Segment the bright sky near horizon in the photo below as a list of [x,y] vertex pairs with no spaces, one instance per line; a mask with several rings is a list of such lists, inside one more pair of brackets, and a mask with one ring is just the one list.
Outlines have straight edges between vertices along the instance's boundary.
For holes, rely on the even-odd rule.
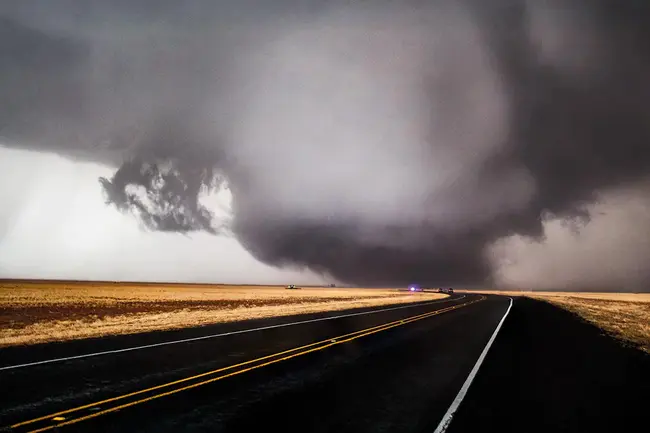
[[[92,163],[76,162],[51,154],[0,148],[0,172],[4,181],[0,184],[0,199],[3,204],[0,208],[0,278],[55,278],[118,280],[162,280],[166,281],[274,284],[304,284],[325,282],[322,278],[309,272],[276,269],[258,262],[234,238],[198,233],[186,235],[143,231],[138,225],[137,220],[106,205],[98,180],[100,176],[112,176],[113,168]],[[228,207],[230,200],[228,192],[222,192],[212,204],[211,209]]]

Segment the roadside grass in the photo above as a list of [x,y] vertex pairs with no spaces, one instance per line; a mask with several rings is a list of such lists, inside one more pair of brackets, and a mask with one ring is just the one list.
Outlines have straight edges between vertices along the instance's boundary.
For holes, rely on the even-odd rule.
[[280,316],[415,302],[443,298],[447,296],[435,293],[407,293],[389,289],[306,288],[296,291],[274,286],[183,285],[163,284],[45,282],[0,282],[0,347],[152,331],[175,329],[219,323]]
[[564,308],[578,315],[584,319],[600,327],[605,331],[618,339],[629,342],[650,354],[650,299],[636,301],[629,297],[621,297],[627,300],[617,300],[610,296],[605,296],[601,299],[593,297],[535,295],[529,297],[544,299],[551,303]]
[[512,296],[524,296],[545,301],[570,311],[585,320],[603,329],[606,333],[620,340],[626,344],[630,344],[650,354],[650,293],[615,293],[581,292],[493,291],[485,291],[482,293],[491,293]]

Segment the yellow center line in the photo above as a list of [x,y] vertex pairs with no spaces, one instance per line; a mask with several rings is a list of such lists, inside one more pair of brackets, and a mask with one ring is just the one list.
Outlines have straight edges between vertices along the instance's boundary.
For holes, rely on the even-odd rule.
[[31,431],[28,433],[36,433],[46,431],[63,426],[73,424],[126,408],[204,385],[266,366],[314,352],[336,345],[352,341],[359,338],[423,319],[472,304],[484,300],[483,295],[480,299],[446,308],[375,326],[336,337],[325,339],[317,342],[258,358],[248,361],[211,371],[153,387],[74,408],[15,424],[10,427],[15,428],[46,420],[50,420],[55,417],[126,398],[203,377],[272,358],[276,359],[242,369],[220,376],[151,396],[120,405],[84,416]]
[[[381,328],[399,322],[400,320],[383,324],[335,337],[332,337],[312,343],[283,351],[251,360],[206,372],[174,381],[130,393],[73,408],[26,421],[10,426],[14,428],[30,424],[62,415],[104,404],[171,386],[214,374],[251,364],[257,362],[305,349],[326,343],[334,339],[341,339],[371,330]],[[433,312],[428,312],[405,319],[400,321],[429,315]],[[443,312],[448,310],[454,306],[436,311]]]
[[[333,339],[345,338],[357,334],[365,332],[369,330],[384,327],[397,322],[397,321],[379,325],[336,337],[332,337],[319,341],[280,352],[261,357],[251,360],[213,370],[167,383],[144,389],[115,397],[84,405],[51,414],[12,425],[11,427],[14,428],[30,424],[62,415],[69,414],[73,412],[112,402],[174,385],[240,367],[275,357],[298,351],[329,342]],[[412,317],[418,317],[430,314],[432,312],[428,312]],[[445,310],[453,307],[447,307]]]

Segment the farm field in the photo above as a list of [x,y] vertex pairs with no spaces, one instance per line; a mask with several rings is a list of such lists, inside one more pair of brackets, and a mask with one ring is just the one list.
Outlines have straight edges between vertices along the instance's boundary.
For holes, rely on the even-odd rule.
[[435,293],[415,293],[399,292],[394,289],[328,288],[311,287],[292,290],[276,286],[244,286],[197,284],[112,283],[74,282],[4,281],[0,286],[0,347],[152,331],[173,329],[252,319],[397,304],[437,299],[447,296]]

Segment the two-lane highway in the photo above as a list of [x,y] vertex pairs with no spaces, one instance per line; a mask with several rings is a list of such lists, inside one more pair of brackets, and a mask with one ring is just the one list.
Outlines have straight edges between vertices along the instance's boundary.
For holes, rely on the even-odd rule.
[[[277,428],[306,431],[433,431],[452,402],[508,307],[508,298],[487,298],[476,295],[457,295],[444,300],[407,305],[213,326],[173,334],[141,335],[144,344],[136,345],[136,336],[0,351],[0,382],[5,391],[0,398],[0,426],[16,432],[57,431],[245,431],[255,428]],[[47,356],[48,346],[56,348]]]

